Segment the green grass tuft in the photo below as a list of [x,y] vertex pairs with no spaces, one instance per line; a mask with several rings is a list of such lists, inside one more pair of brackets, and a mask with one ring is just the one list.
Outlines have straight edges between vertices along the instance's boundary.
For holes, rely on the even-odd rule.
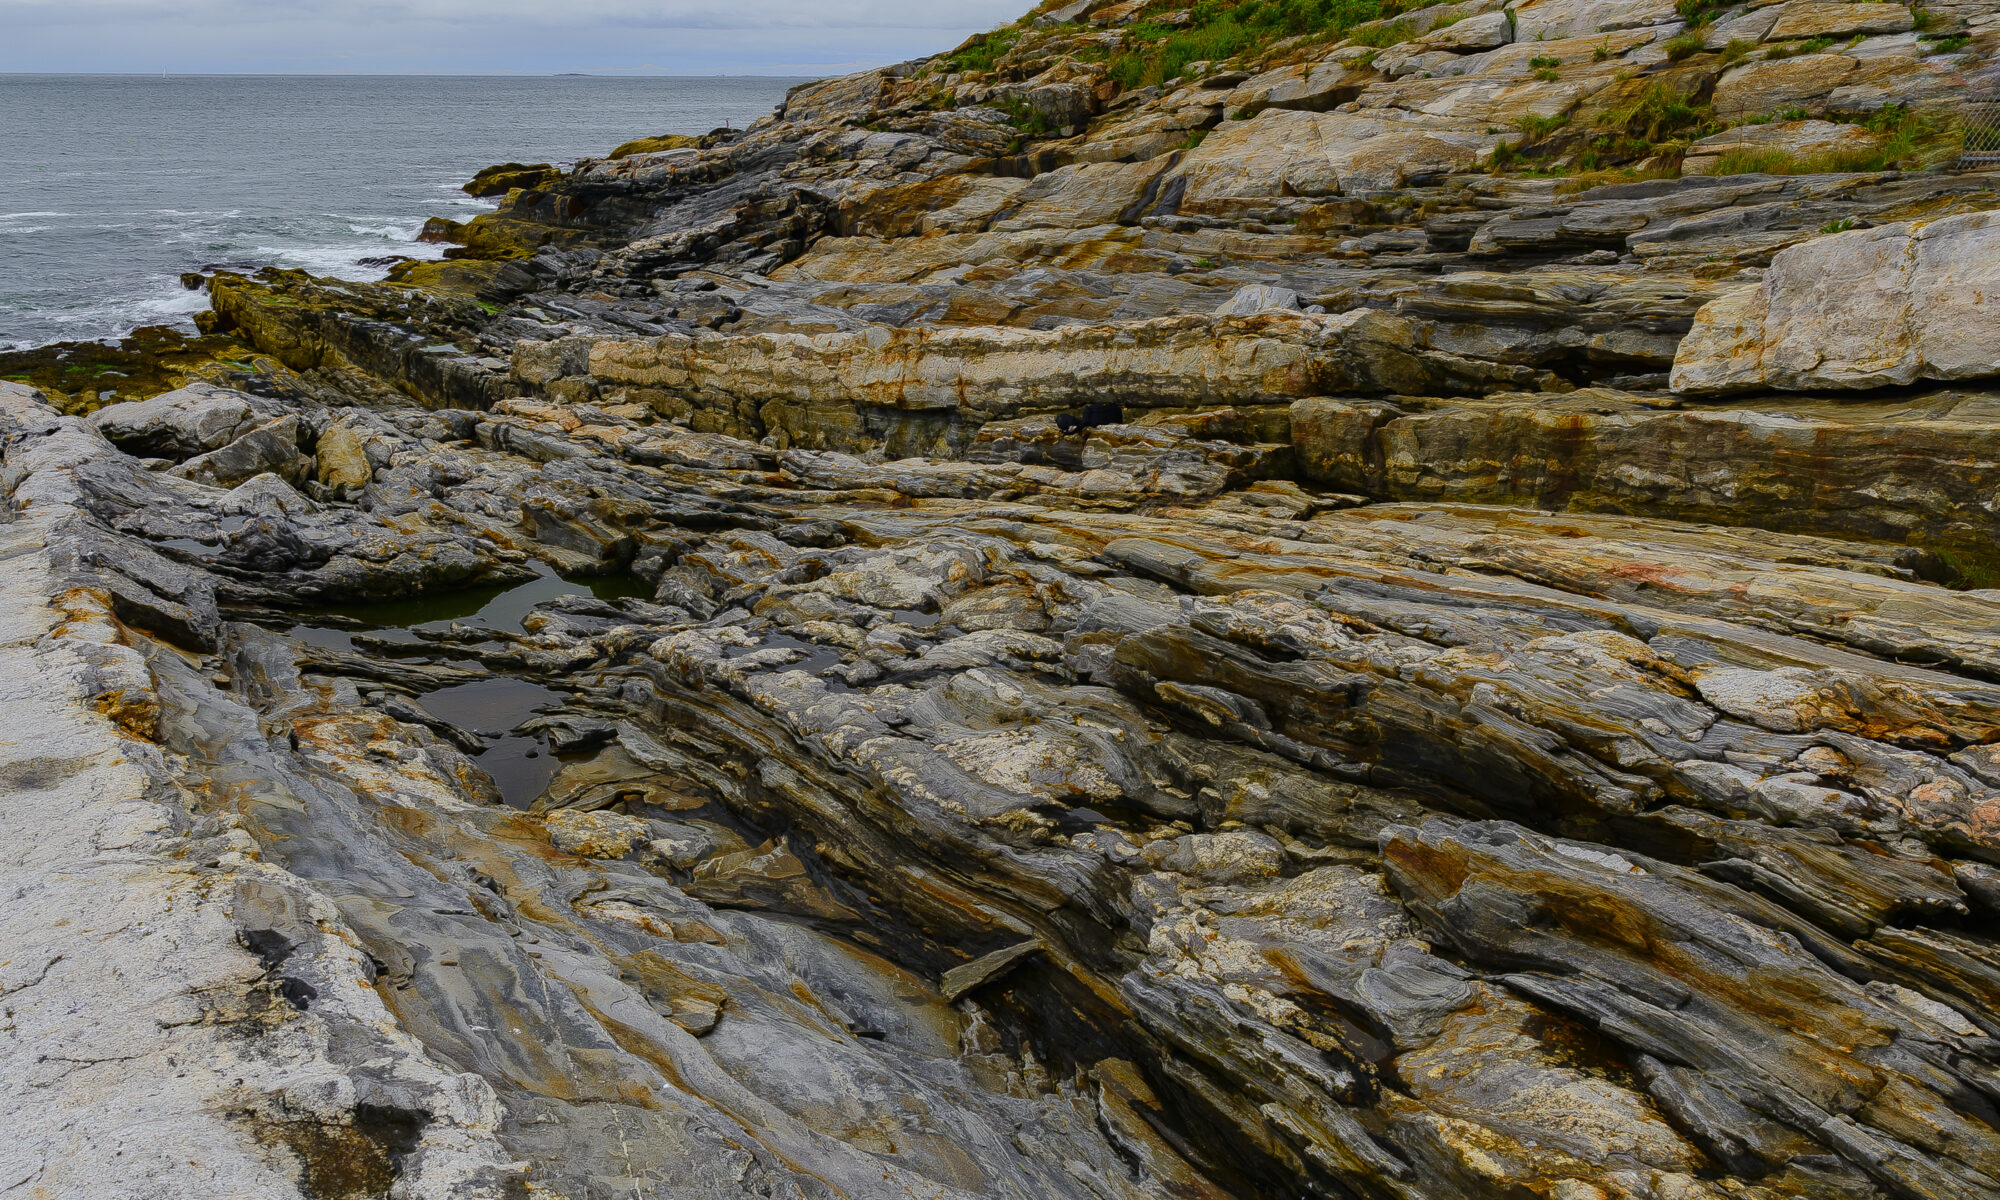
[[1744,150],[1724,154],[1715,164],[1713,174],[1769,174],[1780,175],[1864,173],[1929,166],[1958,157],[1961,135],[1939,116],[1890,105],[1864,124],[1879,139],[1872,148],[1799,155],[1781,150]]
[[1695,103],[1663,83],[1655,83],[1629,104],[1607,111],[1598,118],[1599,125],[1651,145],[1658,145],[1673,139],[1701,137],[1715,130],[1716,124],[1712,108],[1707,103]]
[[1017,27],[1007,27],[977,36],[947,57],[952,70],[958,72],[984,72],[992,70],[994,66],[1023,36],[1024,30]]
[[1569,121],[1569,114],[1562,113],[1552,116],[1539,116],[1532,114],[1525,114],[1515,119],[1514,125],[1524,133],[1532,141],[1539,141],[1567,125]]
[[1675,62],[1682,61],[1702,51],[1705,45],[1704,34],[1691,30],[1668,40],[1664,46],[1668,59]]
[[1157,85],[1180,76],[1190,62],[1251,58],[1281,39],[1301,37],[1332,42],[1359,30],[1352,39],[1360,45],[1382,48],[1408,40],[1417,33],[1413,22],[1392,19],[1405,10],[1416,7],[1421,0],[1202,0],[1191,7],[1187,24],[1177,27],[1144,21],[1126,30],[1123,46],[1106,60],[1108,75],[1123,89]]

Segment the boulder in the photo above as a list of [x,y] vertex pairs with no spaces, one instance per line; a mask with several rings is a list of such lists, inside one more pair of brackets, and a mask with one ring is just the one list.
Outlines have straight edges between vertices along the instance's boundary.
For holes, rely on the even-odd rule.
[[1514,10],[1516,19],[1515,40],[1519,42],[1554,40],[1598,33],[1671,24],[1679,19],[1671,0],[1530,0]]
[[1426,46],[1458,52],[1484,51],[1508,44],[1513,41],[1513,18],[1506,12],[1497,11],[1463,19],[1425,34],[1419,41]]
[[985,229],[993,219],[1017,206],[1017,198],[1031,181],[1013,177],[958,174],[882,188],[863,195],[842,211],[843,227],[850,233],[883,238],[901,238],[928,232],[974,232]]
[[484,168],[461,188],[468,194],[477,197],[501,196],[515,189],[536,189],[545,187],[562,178],[564,174],[550,164],[525,164],[511,162]]
[[221,487],[231,487],[269,471],[292,483],[300,481],[310,469],[310,461],[299,452],[300,421],[296,415],[287,415],[242,435],[223,447],[193,458],[173,469],[172,473],[181,477]]
[[1082,20],[1096,5],[1101,4],[1104,0],[1072,0],[1072,3],[1065,4],[1038,15],[1033,21],[1037,27],[1047,27]]
[[364,442],[352,426],[343,422],[332,425],[318,439],[315,455],[317,477],[320,483],[339,492],[357,492],[368,485],[373,473]]
[[1187,155],[1176,174],[1186,188],[1181,210],[1195,212],[1241,200],[1354,193],[1395,188],[1417,176],[1446,173],[1470,165],[1503,139],[1520,135],[1435,117],[1408,115],[1392,109],[1323,113],[1268,109],[1247,122],[1227,122]]
[[145,400],[115,404],[97,410],[87,418],[92,426],[127,453],[143,457],[185,458],[220,448],[254,427],[259,420],[245,395],[203,384],[195,384]]
[[1722,50],[1736,42],[1756,43],[1762,41],[1771,30],[1782,11],[1782,7],[1767,7],[1753,9],[1713,22],[1703,29],[1703,48],[1712,51]]
[[1368,66],[1331,59],[1317,64],[1278,67],[1248,79],[1227,94],[1225,103],[1233,109],[1285,108],[1319,112],[1352,100],[1370,83],[1379,81],[1380,75]]
[[673,151],[690,151],[700,148],[701,138],[685,135],[663,135],[636,139],[620,144],[608,157],[615,160],[637,155]]
[[780,111],[784,120],[801,125],[838,123],[843,119],[859,119],[883,103],[888,94],[889,78],[886,71],[873,71],[803,84],[790,90]]
[[974,157],[996,157],[1006,155],[1021,134],[1009,123],[1007,114],[986,105],[974,104],[962,108],[925,113],[897,120],[895,127],[922,134],[943,151]]
[[1671,380],[1674,391],[1690,395],[1712,395],[1768,388],[1793,391],[1903,386],[1922,380],[1963,380],[2000,377],[2000,214],[1981,212],[1851,231],[1818,238],[1778,253],[1761,283],[1704,305],[1677,354]]
[[1373,62],[1374,69],[1398,81],[1413,77],[1428,79],[1434,76],[1462,73],[1464,68],[1459,54],[1451,50],[1433,47],[1420,42],[1408,42],[1383,51]]
[[1069,132],[1087,124],[1096,109],[1095,87],[1079,82],[1050,82],[1029,88],[1019,94],[1020,98],[1046,127],[1069,137]]
[[1860,54],[1869,47],[1864,43],[1848,52],[1859,59],[1859,68],[1828,94],[1824,103],[1829,110],[1846,113],[1876,112],[1894,104],[1909,107],[1956,103],[1965,96],[1969,81],[1950,57],[1928,57],[1917,61],[1903,54],[1886,54],[1878,57]]
[[1045,228],[1076,229],[1137,220],[1157,192],[1156,181],[1172,160],[1157,160],[1135,163],[1087,163],[1063,167],[1036,176],[1014,195],[1012,207],[991,228],[1003,232]]

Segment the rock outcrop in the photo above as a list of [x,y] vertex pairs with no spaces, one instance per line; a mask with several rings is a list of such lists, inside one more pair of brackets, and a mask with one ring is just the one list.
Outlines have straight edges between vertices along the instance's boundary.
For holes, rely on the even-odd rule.
[[[278,271],[210,276],[206,334],[128,372],[153,339],[0,362],[0,399],[0,691],[15,727],[0,743],[9,898],[0,928],[0,1192],[59,1198],[622,1198],[1616,1200],[1947,1200],[2000,1193],[2000,383],[1992,302],[1995,176],[1940,169],[1950,100],[2000,52],[1994,3],[1677,6],[1664,1],[1225,6],[1091,0],[1045,8],[949,54],[802,86],[750,130],[642,138],[566,171],[512,164],[481,174],[496,211],[429,230],[452,254],[361,285]],[[118,388],[78,383],[116,354]]]
[[1831,235],[1777,254],[1761,284],[1704,306],[1677,356],[1671,385],[1684,394],[1712,394],[1773,388],[1788,391],[1857,390],[1905,385],[1924,380],[1979,380],[2000,375],[2000,215],[1981,212]]

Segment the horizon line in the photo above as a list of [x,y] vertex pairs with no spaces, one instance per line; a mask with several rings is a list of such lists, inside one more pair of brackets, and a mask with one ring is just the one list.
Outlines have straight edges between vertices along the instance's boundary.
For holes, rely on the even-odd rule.
[[[525,78],[649,78],[672,79],[763,78],[812,78],[813,69],[793,69],[783,70],[740,70],[693,74],[642,70],[556,71],[536,71],[497,69],[482,71],[412,70],[223,71],[0,71],[0,77],[184,78],[377,77],[468,78],[512,77]],[[841,66],[829,68],[838,71],[864,71],[872,68]]]

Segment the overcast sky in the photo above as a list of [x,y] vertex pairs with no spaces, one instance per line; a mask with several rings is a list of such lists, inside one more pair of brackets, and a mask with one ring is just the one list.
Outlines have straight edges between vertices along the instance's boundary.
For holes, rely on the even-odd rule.
[[827,74],[889,63],[950,48],[970,34],[1015,18],[1034,0],[406,0],[400,3],[341,0],[0,0],[0,72],[381,73]]

